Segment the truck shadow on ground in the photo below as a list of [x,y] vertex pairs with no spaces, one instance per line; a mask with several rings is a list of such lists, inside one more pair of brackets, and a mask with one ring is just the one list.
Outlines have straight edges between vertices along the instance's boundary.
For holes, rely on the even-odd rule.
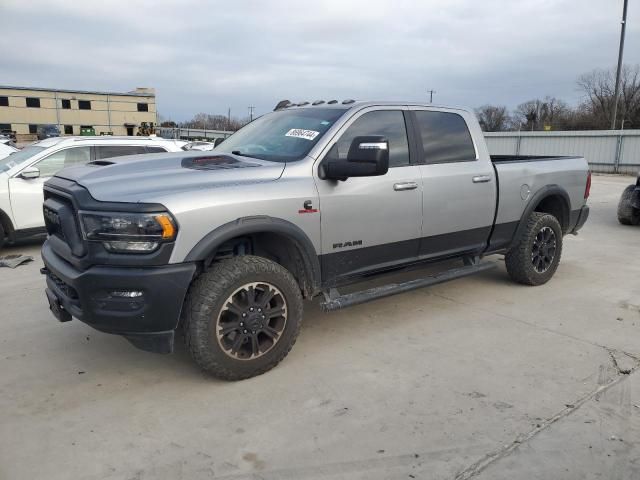
[[[119,374],[147,375],[160,381],[190,380],[196,382],[211,381],[216,383],[220,381],[200,371],[191,359],[185,344],[181,328],[177,328],[173,355],[162,355],[138,350],[122,337],[98,332],[75,320],[70,324],[59,327],[74,327],[73,333],[62,338],[64,352],[74,350],[73,357],[84,364],[83,371],[93,370],[93,374],[109,376],[115,372]],[[321,296],[306,302],[302,331],[295,346],[283,363],[297,361],[293,357],[314,355],[314,346],[329,345],[338,349],[346,349],[351,346],[350,338],[366,336],[371,328],[370,311],[394,310],[392,328],[403,329],[404,322],[414,322],[411,314],[402,312],[396,305],[405,303],[411,306],[411,310],[425,311],[424,323],[429,321],[428,311],[436,301],[436,297],[429,295],[430,287],[414,291],[376,300],[368,303],[329,313],[323,311],[320,306]],[[437,271],[438,267],[389,275],[360,283],[353,286],[343,292],[373,287],[391,282],[407,281]],[[513,285],[497,258],[498,268],[480,273],[471,281],[503,285]],[[306,368],[311,368],[315,360],[307,358]],[[454,287],[457,280],[448,284]]]

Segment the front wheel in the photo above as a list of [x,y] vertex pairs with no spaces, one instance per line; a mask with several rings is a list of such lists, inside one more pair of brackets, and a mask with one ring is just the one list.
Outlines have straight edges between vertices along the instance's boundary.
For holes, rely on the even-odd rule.
[[295,342],[301,327],[303,305],[300,288],[291,273],[280,265],[265,258],[253,256],[242,256],[218,262],[208,271],[195,280],[187,296],[183,316],[186,344],[195,362],[205,371],[216,377],[227,380],[241,380],[262,374],[274,367],[288,354]]
[[636,185],[628,185],[623,192],[620,199],[617,210],[617,215],[619,222],[624,225],[640,225],[640,210],[634,209],[631,203],[632,197],[636,188]]
[[508,251],[505,257],[505,262],[508,274],[516,282],[529,285],[540,285],[546,283],[554,274],[558,266],[562,251],[562,229],[557,219],[552,215],[534,211],[529,218],[524,232],[518,244]]

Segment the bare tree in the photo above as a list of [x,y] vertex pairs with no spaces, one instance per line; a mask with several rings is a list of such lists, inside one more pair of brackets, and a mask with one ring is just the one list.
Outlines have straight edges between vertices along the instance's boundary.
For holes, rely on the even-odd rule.
[[571,109],[565,102],[554,97],[547,96],[543,99],[536,99],[530,100],[519,105],[516,109],[514,115],[515,123],[518,129],[529,130],[558,129],[558,127],[563,128],[571,114]]
[[232,117],[230,119],[224,115],[215,115],[203,113],[198,113],[190,120],[182,123],[181,126],[185,128],[203,129],[210,130],[226,130],[235,131],[239,129],[247,123],[248,123],[248,119],[239,119]]
[[476,115],[483,131],[492,132],[505,131],[510,127],[511,119],[508,110],[506,106],[501,106],[485,105],[476,109]]
[[[615,70],[595,70],[581,76],[577,82],[579,87],[585,94],[583,108],[590,113],[595,128],[607,129],[610,123],[613,111],[615,84]],[[621,72],[620,97],[618,107],[618,126],[624,121],[626,127],[640,127],[640,65],[624,65]]]

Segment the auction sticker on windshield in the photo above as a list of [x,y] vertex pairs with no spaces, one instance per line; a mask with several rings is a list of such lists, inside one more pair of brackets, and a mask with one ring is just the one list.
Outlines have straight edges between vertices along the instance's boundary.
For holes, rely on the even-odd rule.
[[290,129],[284,136],[290,137],[301,138],[309,140],[313,140],[320,132],[312,130],[298,129]]

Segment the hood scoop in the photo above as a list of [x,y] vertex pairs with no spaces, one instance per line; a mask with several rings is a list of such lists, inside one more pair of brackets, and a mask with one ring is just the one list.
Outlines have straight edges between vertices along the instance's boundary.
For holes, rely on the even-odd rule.
[[261,166],[259,164],[242,161],[230,156],[224,155],[205,155],[207,156],[190,157],[182,159],[181,164],[182,168],[185,168],[199,170],[210,170],[236,168],[253,167]]
[[115,162],[107,160],[96,160],[94,161],[88,162],[87,165],[98,166],[106,166],[113,165],[116,163]]

